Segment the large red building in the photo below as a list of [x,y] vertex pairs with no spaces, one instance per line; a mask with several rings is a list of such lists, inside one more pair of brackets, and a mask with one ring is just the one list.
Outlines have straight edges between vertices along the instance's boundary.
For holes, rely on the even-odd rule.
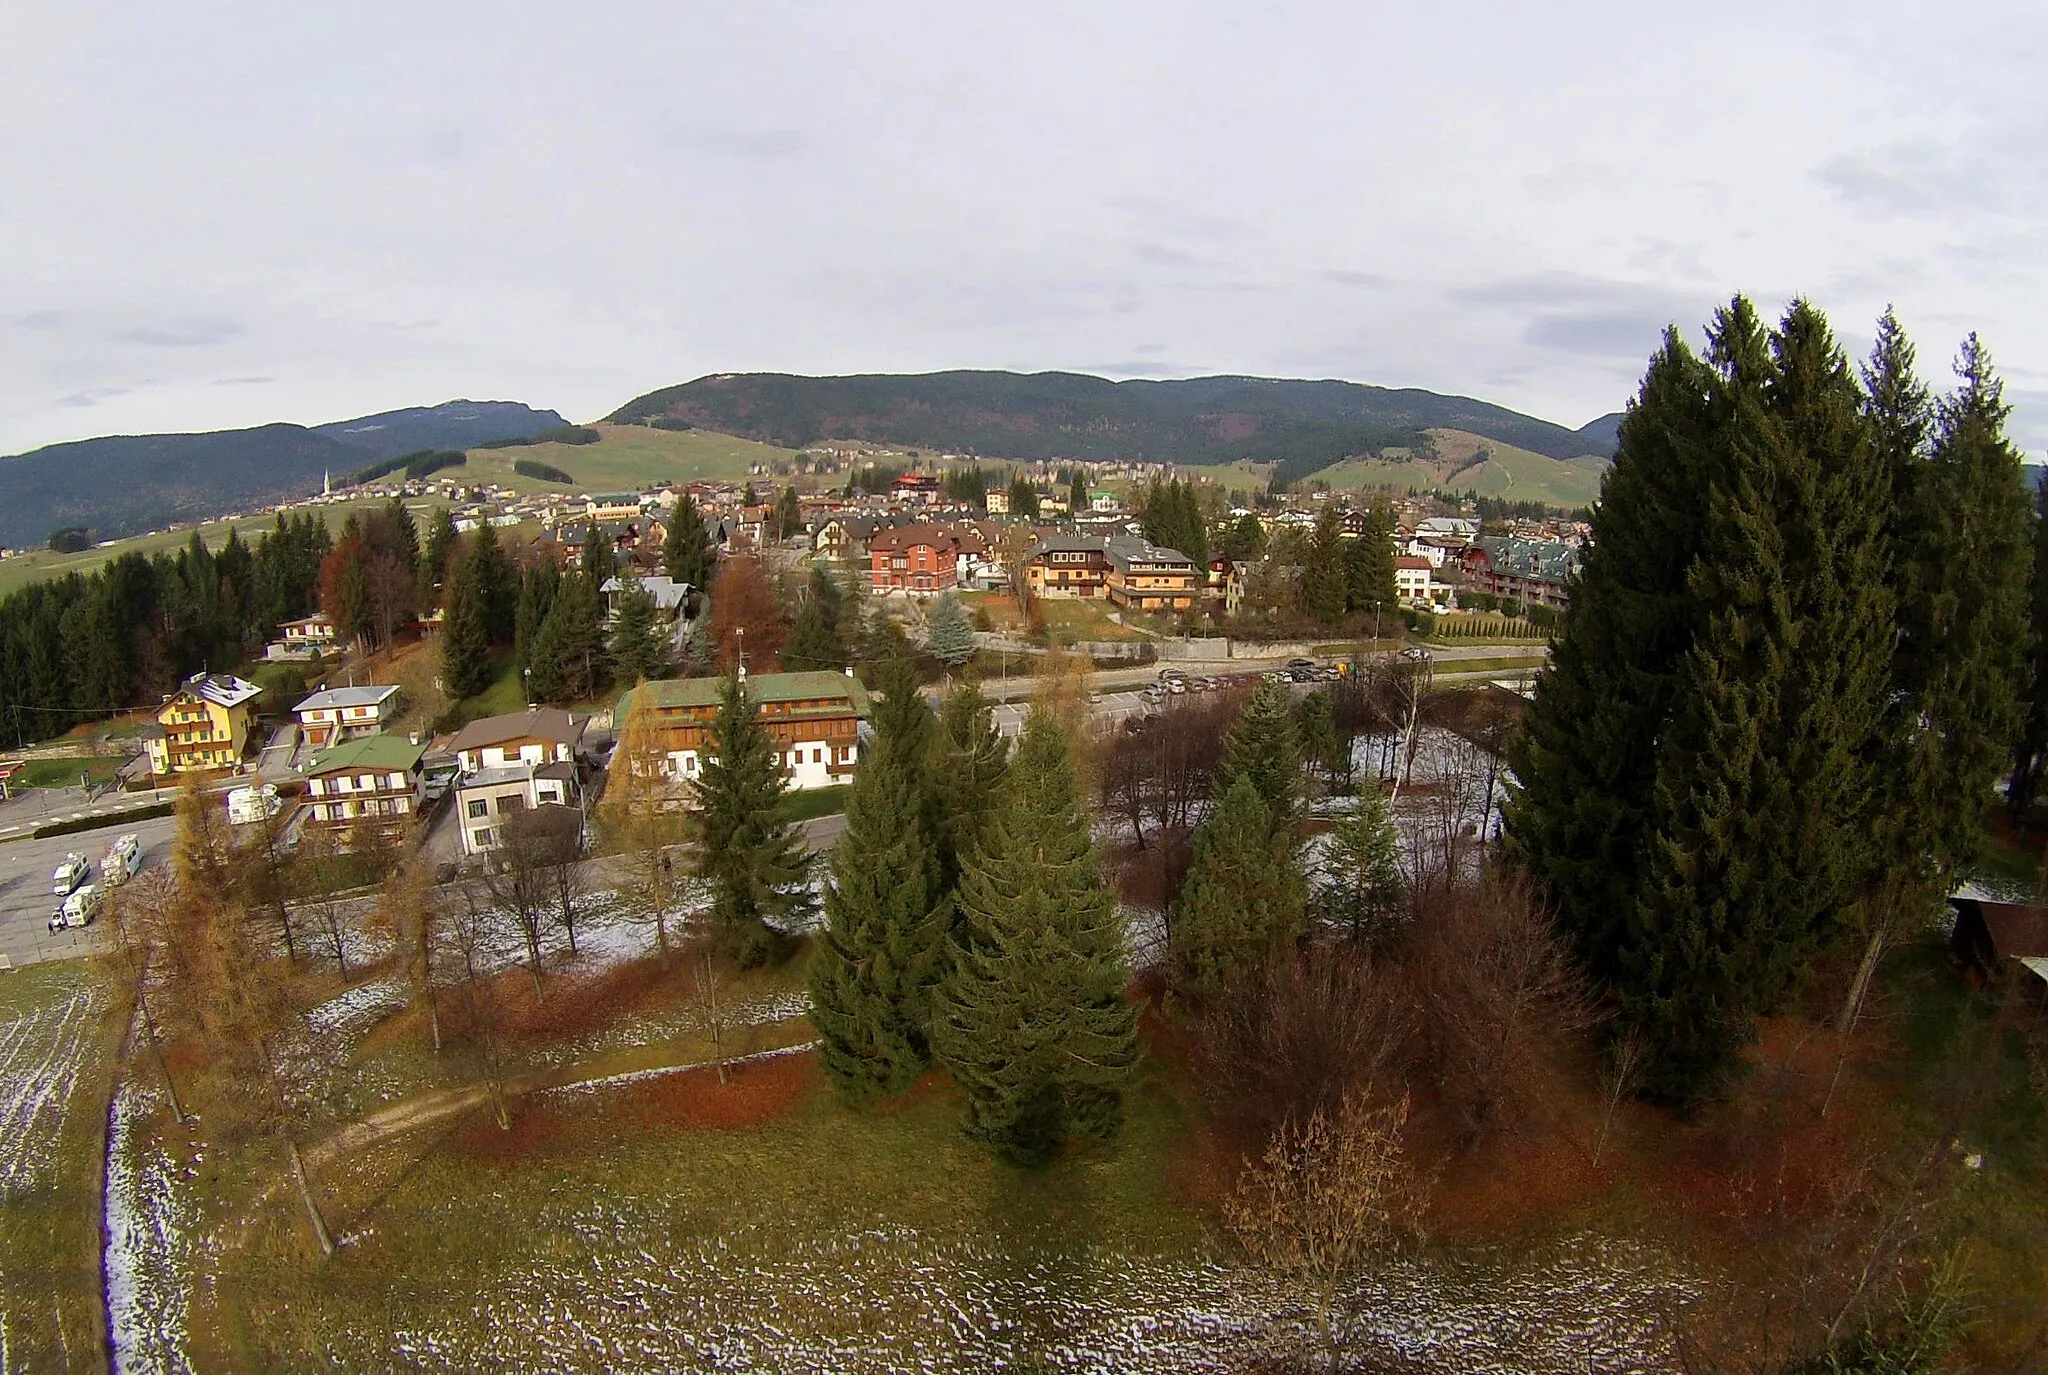
[[899,591],[919,595],[932,595],[957,586],[958,540],[953,532],[937,524],[919,524],[877,531],[868,540],[869,588],[876,592]]

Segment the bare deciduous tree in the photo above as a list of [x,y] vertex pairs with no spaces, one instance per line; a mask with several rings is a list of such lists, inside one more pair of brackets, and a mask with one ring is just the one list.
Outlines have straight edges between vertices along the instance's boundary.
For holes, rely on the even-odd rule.
[[176,895],[175,884],[168,870],[159,866],[141,873],[116,891],[106,909],[111,934],[109,963],[117,977],[135,998],[146,1043],[166,1085],[169,1104],[175,1121],[183,1126],[188,1119],[174,1078],[163,1053],[162,1040],[151,999],[152,965],[163,944],[172,918]]
[[488,978],[488,962],[495,950],[498,923],[508,918],[504,908],[480,901],[473,890],[464,888],[461,903],[449,904],[443,933],[461,963],[464,1006],[478,1073],[484,1082],[496,1122],[503,1131],[510,1128],[506,1057],[499,1027],[496,994]]
[[1401,1147],[1408,1101],[1377,1105],[1363,1094],[1354,1094],[1332,1109],[1320,1109],[1301,1121],[1282,1125],[1257,1163],[1249,1162],[1235,1194],[1224,1204],[1224,1215],[1233,1234],[1256,1264],[1286,1281],[1302,1285],[1310,1292],[1331,1372],[1342,1370],[1351,1327],[1342,1307],[1343,1288],[1415,1232],[1424,1192]]
[[534,844],[536,824],[529,819],[534,813],[521,811],[503,826],[503,843],[489,855],[483,882],[494,904],[517,926],[523,941],[536,999],[544,993],[540,938],[547,921],[552,895],[549,877],[539,848]]
[[413,1006],[427,1014],[432,1048],[437,1055],[442,1051],[442,1032],[434,984],[434,956],[440,938],[441,896],[434,885],[426,860],[418,856],[391,871],[368,920],[390,939],[400,958],[402,972]]

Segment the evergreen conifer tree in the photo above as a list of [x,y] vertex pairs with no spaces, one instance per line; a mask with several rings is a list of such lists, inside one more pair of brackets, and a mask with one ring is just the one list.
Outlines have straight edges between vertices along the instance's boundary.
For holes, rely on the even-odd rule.
[[1255,560],[1263,556],[1267,541],[1263,526],[1255,512],[1246,511],[1225,534],[1220,550],[1224,557],[1233,560]]
[[515,627],[513,641],[515,667],[523,674],[532,667],[534,646],[560,587],[562,574],[552,561],[544,561],[527,568],[520,577],[514,622]]
[[2030,562],[2029,639],[2031,651],[2022,680],[2023,706],[2022,727],[2018,735],[2007,796],[2008,805],[2016,812],[2024,814],[2037,798],[2044,771],[2048,771],[2048,484],[2039,484],[2036,492],[2034,517],[2030,527],[2031,557]]
[[595,520],[591,520],[586,526],[584,543],[580,559],[580,570],[585,577],[591,580],[593,587],[599,587],[613,576],[615,565],[614,544]]
[[1540,882],[1595,978],[1614,980],[1621,925],[1635,903],[1649,847],[1658,739],[1666,729],[1699,616],[1686,579],[1700,548],[1710,464],[1712,373],[1671,330],[1666,336],[1621,424],[1616,459],[1607,473],[1565,622],[1509,755],[1513,778],[1504,812],[1510,847]]
[[1962,388],[1938,407],[1931,453],[1911,496],[1917,536],[1905,558],[1916,571],[1901,600],[1900,695],[1919,709],[1902,778],[1909,782],[1915,853],[1924,854],[1933,901],[1946,894],[1959,871],[1977,857],[1987,800],[2026,718],[2030,603],[2028,500],[2019,453],[2004,436],[2007,407],[1988,358],[1974,335],[1966,341],[1957,368]]
[[1009,488],[1009,511],[1013,518],[1036,522],[1039,514],[1038,495],[1034,484],[1020,472],[1013,479]]
[[614,681],[628,685],[662,676],[668,665],[669,635],[653,596],[635,579],[614,596],[614,616],[608,636],[608,650]]
[[842,649],[827,612],[814,600],[807,600],[799,610],[781,654],[782,668],[791,672],[830,670],[842,667]]
[[1176,903],[1171,939],[1176,987],[1203,1002],[1220,996],[1262,968],[1301,935],[1307,887],[1285,836],[1275,831],[1270,814],[1249,776],[1238,774],[1194,833],[1192,863]]
[[962,915],[953,968],[938,999],[932,1031],[935,1047],[967,1097],[967,1132],[1018,1164],[1042,1163],[1067,1140],[1111,1136],[1121,1123],[1122,1098],[1136,1060],[1136,1011],[1121,995],[1128,977],[1121,931],[1078,791],[1064,733],[1057,724],[1035,713],[1004,782],[985,837],[963,872],[956,900]]
[[1307,563],[1302,576],[1303,610],[1321,626],[1334,626],[1345,614],[1349,590],[1342,535],[1342,516],[1334,502],[1325,502],[1319,512],[1309,546]]
[[1288,698],[1277,683],[1260,682],[1224,741],[1224,757],[1215,781],[1216,794],[1222,797],[1239,777],[1248,780],[1263,805],[1274,834],[1289,833],[1296,815],[1302,763],[1301,748]]
[[513,640],[518,592],[518,576],[500,544],[494,527],[485,521],[477,530],[466,560],[489,638],[494,645],[510,644]]
[[855,1103],[902,1092],[930,1061],[928,1033],[933,992],[946,967],[951,920],[933,821],[929,781],[932,716],[907,675],[890,700],[895,710],[877,714],[875,738],[865,754],[847,803],[847,828],[830,856],[832,883],[824,895],[826,925],[808,968],[821,1062],[841,1099]]
[[702,514],[691,495],[686,491],[681,493],[666,528],[662,551],[664,572],[671,580],[701,589],[708,589],[713,579],[716,557],[704,527]]
[[489,641],[469,568],[465,563],[450,577],[446,590],[444,620],[440,649],[442,687],[450,697],[458,700],[475,696],[489,686],[492,678]]
[[972,658],[976,648],[974,634],[956,596],[949,591],[941,594],[934,604],[928,623],[926,648],[934,657],[956,669]]
[[810,864],[797,826],[777,820],[776,813],[786,785],[780,754],[739,679],[729,676],[722,686],[719,710],[712,724],[709,755],[695,785],[698,814],[698,874],[711,886],[713,918],[729,954],[748,968],[781,959],[788,950],[788,938],[771,920],[786,924],[807,919],[814,901],[808,882]]
[[1077,513],[1089,509],[1090,495],[1085,471],[1077,468],[1072,473],[1069,494],[1070,511]]
[[429,521],[424,543],[420,574],[420,605],[425,606],[437,605],[449,574],[448,563],[458,537],[450,511],[445,507],[436,507]]
[[1894,636],[1886,532],[1889,473],[1863,412],[1863,399],[1822,317],[1799,301],[1768,341],[1740,299],[1716,323],[1726,475],[1713,489],[1701,557],[1691,587],[1708,614],[1685,663],[1685,681],[1658,761],[1654,838],[1642,892],[1617,953],[1624,1018],[1647,1031],[1652,1055],[1646,1091],[1668,1101],[1689,1102],[1714,1091],[1733,1069],[1756,1015],[1773,1009],[1804,971],[1814,951],[1833,937],[1879,862],[1872,774],[1881,751]]
[[565,576],[533,643],[530,686],[535,701],[568,702],[590,698],[603,686],[609,662],[604,643],[601,602],[588,576],[579,571]]
[[962,678],[953,684],[942,702],[932,763],[942,877],[948,891],[957,883],[960,870],[980,836],[1007,768],[1008,748],[993,720],[993,704],[971,678]]
[[1399,844],[1383,795],[1376,785],[1363,789],[1356,808],[1341,818],[1330,833],[1315,899],[1320,919],[1346,929],[1354,941],[1373,943],[1385,939],[1399,919],[1405,883],[1400,867]]
[[1390,506],[1382,499],[1370,506],[1366,531],[1357,538],[1345,542],[1344,559],[1348,607],[1354,613],[1370,613],[1377,608],[1390,617],[1398,604],[1396,585],[1393,542],[1394,524]]

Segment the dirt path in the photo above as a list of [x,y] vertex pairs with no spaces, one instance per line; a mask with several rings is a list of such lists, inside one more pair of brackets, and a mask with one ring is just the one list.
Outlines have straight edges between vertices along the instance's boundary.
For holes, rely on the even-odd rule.
[[[466,1114],[488,1103],[490,1093],[485,1085],[469,1085],[420,1093],[343,1127],[303,1151],[308,1165],[319,1165],[392,1138]],[[579,1073],[590,1068],[590,1064],[565,1066],[508,1078],[504,1091],[509,1099],[557,1090],[594,1087],[629,1082],[711,1067],[715,1059],[696,1059],[594,1074]],[[729,1067],[762,1059],[787,1055],[812,1047],[813,1041],[725,1058]]]

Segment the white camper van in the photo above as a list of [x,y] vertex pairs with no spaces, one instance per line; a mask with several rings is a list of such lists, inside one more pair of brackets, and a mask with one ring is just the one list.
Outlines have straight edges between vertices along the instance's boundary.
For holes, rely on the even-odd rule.
[[132,832],[121,836],[110,846],[101,862],[101,880],[107,887],[118,886],[136,873],[141,868],[140,837]]
[[84,854],[70,851],[53,873],[53,894],[61,898],[69,895],[91,874],[91,863]]
[[105,890],[100,884],[87,884],[70,893],[49,922],[49,929],[53,931],[89,925],[105,905]]

